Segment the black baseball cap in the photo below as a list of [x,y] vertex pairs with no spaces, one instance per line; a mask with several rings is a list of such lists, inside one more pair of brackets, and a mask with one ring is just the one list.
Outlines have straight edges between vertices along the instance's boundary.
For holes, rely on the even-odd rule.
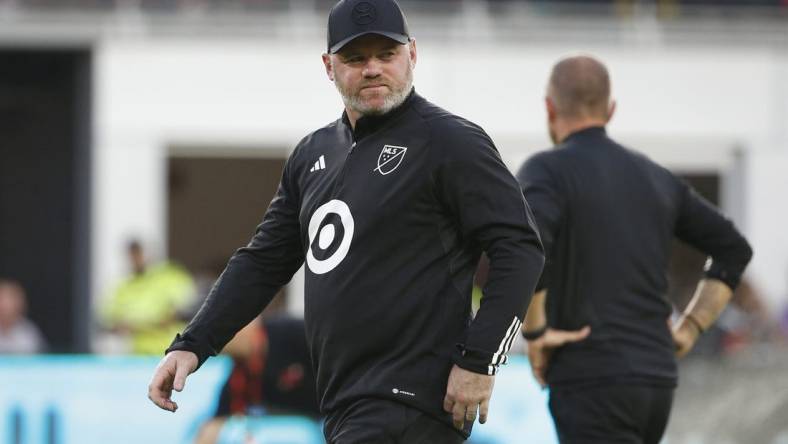
[[404,14],[395,0],[341,0],[332,7],[329,14],[327,40],[328,53],[332,54],[337,52],[344,46],[352,40],[365,34],[379,34],[405,45],[410,39],[407,23]]

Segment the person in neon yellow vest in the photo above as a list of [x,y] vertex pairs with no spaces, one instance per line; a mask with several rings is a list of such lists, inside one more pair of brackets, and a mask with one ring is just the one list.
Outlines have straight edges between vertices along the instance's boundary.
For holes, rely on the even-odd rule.
[[194,281],[186,269],[169,261],[165,261],[150,265],[146,263],[144,252],[140,243],[136,240],[129,243],[128,252],[133,272],[116,287],[104,306],[101,315],[104,326],[116,332],[129,335],[132,353],[161,355],[169,344],[173,335],[182,330],[185,324],[178,316],[194,304],[195,288]]

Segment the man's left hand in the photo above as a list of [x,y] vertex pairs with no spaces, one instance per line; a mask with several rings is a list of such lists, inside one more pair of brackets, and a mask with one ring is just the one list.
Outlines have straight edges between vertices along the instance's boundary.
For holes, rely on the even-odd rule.
[[567,331],[548,328],[543,335],[534,340],[528,341],[528,356],[532,371],[534,377],[541,387],[545,388],[547,384],[545,375],[548,364],[553,351],[557,348],[569,343],[584,340],[590,333],[590,327],[587,326],[579,330],[573,331]]
[[479,421],[482,425],[487,421],[489,404],[494,384],[495,376],[480,374],[466,370],[454,365],[450,373],[443,407],[445,411],[452,414],[455,427],[462,430],[466,421],[471,424],[475,421],[478,409]]

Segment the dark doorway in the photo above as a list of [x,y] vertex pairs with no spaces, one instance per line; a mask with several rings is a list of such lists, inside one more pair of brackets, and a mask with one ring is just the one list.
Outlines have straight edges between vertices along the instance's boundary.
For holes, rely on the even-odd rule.
[[[168,241],[169,258],[188,268],[196,277],[203,296],[235,250],[247,244],[253,235],[277,189],[284,164],[285,158],[248,158],[192,157],[179,156],[169,158]],[[280,295],[266,312],[273,311],[283,308],[284,298]]]
[[89,263],[90,123],[91,59],[89,51],[65,50],[0,50],[0,276],[20,281],[28,296],[28,315],[41,329],[49,344],[50,352],[88,351],[89,312]]

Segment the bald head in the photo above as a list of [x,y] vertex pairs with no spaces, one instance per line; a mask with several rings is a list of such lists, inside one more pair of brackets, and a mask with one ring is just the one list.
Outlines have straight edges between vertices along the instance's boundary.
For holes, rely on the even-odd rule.
[[609,118],[610,90],[610,81],[607,69],[602,63],[593,57],[583,55],[565,58],[559,61],[553,68],[550,78],[547,95],[554,105],[556,113],[560,118],[569,119],[575,119],[596,118],[605,119]]

